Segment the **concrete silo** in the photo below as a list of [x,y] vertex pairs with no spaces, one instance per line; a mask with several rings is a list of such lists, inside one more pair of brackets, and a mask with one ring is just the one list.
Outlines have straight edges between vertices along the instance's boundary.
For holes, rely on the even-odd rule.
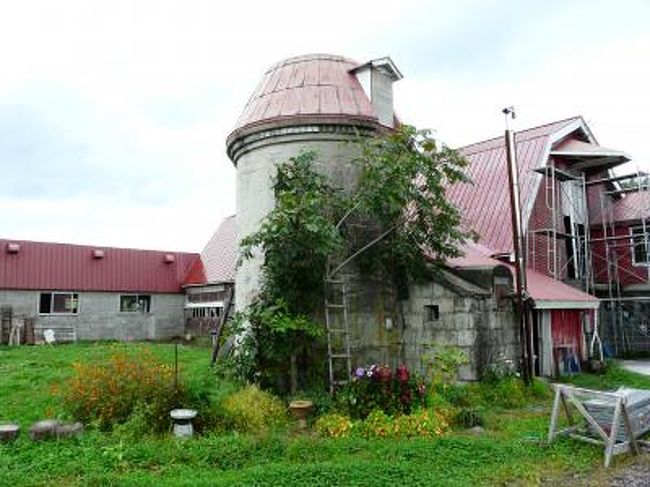
[[[357,150],[353,144],[344,144],[362,134],[372,134],[383,128],[393,128],[394,122],[392,84],[402,76],[389,58],[376,59],[367,63],[358,63],[344,57],[324,54],[314,54],[294,57],[278,62],[267,71],[246,105],[234,129],[227,139],[227,152],[237,169],[236,215],[238,238],[243,238],[256,230],[267,213],[273,208],[274,200],[271,185],[276,164],[283,162],[305,150],[314,150],[317,154],[317,169],[332,178],[333,184],[345,188],[355,179],[350,162]],[[236,276],[236,305],[239,310],[248,305],[258,289],[261,256],[245,261],[238,269]]]

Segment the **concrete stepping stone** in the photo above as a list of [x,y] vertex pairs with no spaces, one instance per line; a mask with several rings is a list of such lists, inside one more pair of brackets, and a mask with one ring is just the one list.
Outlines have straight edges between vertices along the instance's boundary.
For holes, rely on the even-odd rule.
[[82,423],[78,422],[72,423],[60,424],[56,429],[57,438],[62,439],[76,437],[80,436],[83,432],[84,428]]
[[47,419],[47,420],[38,421],[31,426],[29,430],[29,434],[30,438],[34,441],[38,441],[50,439],[53,439],[57,437],[57,430],[60,424],[58,420]]
[[0,442],[7,442],[15,440],[18,436],[20,429],[19,424],[0,424]]

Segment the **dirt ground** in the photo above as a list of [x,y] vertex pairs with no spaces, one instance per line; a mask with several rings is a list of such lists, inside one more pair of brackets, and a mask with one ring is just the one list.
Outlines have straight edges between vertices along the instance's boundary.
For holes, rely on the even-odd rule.
[[631,456],[615,460],[613,467],[608,469],[600,468],[596,471],[584,474],[575,474],[553,479],[547,479],[542,482],[542,485],[553,486],[561,486],[618,487],[643,487],[650,486],[650,453],[645,453],[635,457]]

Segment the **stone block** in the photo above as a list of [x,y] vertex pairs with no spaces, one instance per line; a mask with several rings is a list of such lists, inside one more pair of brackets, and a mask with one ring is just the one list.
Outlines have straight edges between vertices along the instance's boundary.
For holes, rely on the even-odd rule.
[[473,346],[476,338],[476,332],[472,328],[468,330],[461,330],[457,332],[457,340],[458,346],[463,347],[469,347]]
[[34,441],[38,441],[50,439],[55,439],[57,436],[57,430],[60,424],[58,420],[49,419],[45,420],[39,421],[30,426],[29,433],[30,438]]
[[84,430],[83,424],[79,422],[74,423],[60,424],[56,429],[57,438],[62,439],[80,436]]
[[0,424],[0,442],[7,442],[15,440],[18,436],[20,429],[19,424]]

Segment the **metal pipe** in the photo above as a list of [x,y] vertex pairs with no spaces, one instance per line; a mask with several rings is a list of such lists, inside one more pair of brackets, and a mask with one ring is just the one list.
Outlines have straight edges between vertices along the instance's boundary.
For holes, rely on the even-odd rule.
[[522,369],[524,382],[530,385],[533,373],[533,352],[532,333],[527,306],[527,288],[525,258],[523,251],[523,236],[518,171],[516,160],[516,152],[513,134],[507,126],[508,116],[514,118],[514,108],[510,107],[502,110],[506,117],[505,141],[508,169],[513,245],[515,257],[517,317],[519,322],[522,347]]

